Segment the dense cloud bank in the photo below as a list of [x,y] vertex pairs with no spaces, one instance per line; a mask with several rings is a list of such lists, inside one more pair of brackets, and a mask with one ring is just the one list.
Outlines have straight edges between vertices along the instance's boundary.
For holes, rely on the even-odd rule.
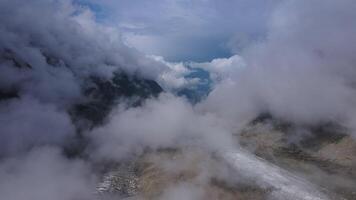
[[[214,125],[221,123],[213,114],[202,115],[195,112],[195,108],[184,99],[166,94],[157,97],[162,90],[155,80],[168,90],[182,87],[187,84],[177,85],[171,83],[180,79],[175,68],[169,63],[146,56],[124,45],[117,30],[97,23],[94,14],[87,8],[72,4],[71,1],[38,0],[28,3],[19,0],[13,1],[5,0],[0,2],[1,11],[0,18],[0,132],[1,136],[0,149],[0,199],[90,199],[94,197],[96,173],[91,164],[106,160],[119,161],[141,152],[148,148],[153,149],[190,146],[199,146],[204,149],[218,149],[222,146],[232,146],[228,132],[223,128]],[[86,125],[91,119],[96,119],[97,114],[101,123],[93,123],[97,127]],[[103,123],[101,115],[109,116]],[[147,101],[135,99],[153,97]],[[85,120],[77,120],[84,115]]]
[[[164,69],[168,69],[164,64],[157,62],[126,46],[121,42],[120,35],[115,29],[98,24],[93,13],[85,7],[74,5],[71,1],[39,0],[28,2],[17,0],[5,0],[0,2],[0,134],[0,199],[92,199],[95,192],[95,174],[87,161],[68,158],[68,154],[77,158],[76,152],[71,145],[83,145],[78,139],[85,137],[81,127],[85,122],[75,122],[77,105],[84,105],[88,115],[94,115],[104,111],[98,109],[108,108],[104,104],[114,104],[114,99],[107,99],[103,102],[96,102],[105,92],[106,97],[112,97],[129,95],[135,99],[135,95],[148,97],[151,92],[161,92],[160,87],[154,81]],[[113,78],[127,87],[114,85]],[[115,78],[116,73],[124,75]],[[136,92],[140,94],[130,94]]]
[[1,156],[12,154],[23,151],[28,150],[28,148],[39,145],[49,145],[47,144],[63,145],[66,140],[70,140],[75,134],[75,128],[66,112],[57,110],[53,105],[42,103],[35,99],[30,97],[24,97],[24,98],[7,102],[2,102],[0,105],[0,114],[1,122],[0,120],[1,132]]
[[352,129],[355,127],[355,102],[356,98],[355,87],[356,60],[353,54],[356,49],[355,43],[356,23],[354,19],[356,15],[353,11],[356,7],[356,3],[350,0],[334,1],[292,1],[284,1],[275,11],[269,23],[268,35],[266,41],[260,42],[245,49],[242,56],[247,67],[243,68],[238,65],[231,72],[235,71],[225,82],[217,86],[203,106],[208,109],[212,109],[233,120],[239,119],[243,121],[250,119],[262,112],[268,112],[281,119],[301,124],[310,124],[326,122],[337,122]]
[[[73,136],[75,129],[68,111],[75,105],[87,102],[89,95],[97,95],[91,98],[98,99],[98,93],[92,94],[96,87],[102,86],[106,90],[113,89],[104,85],[109,84],[116,73],[123,73],[129,76],[136,76],[142,79],[156,79],[161,71],[166,68],[163,64],[153,60],[124,45],[121,41],[117,30],[96,23],[93,13],[84,7],[75,6],[69,1],[50,1],[40,0],[29,3],[21,1],[9,1],[5,0],[0,3],[1,7],[0,32],[0,64],[1,68],[0,81],[0,100],[2,137],[1,154],[22,150],[34,145],[51,143],[60,144],[69,137]],[[129,92],[119,91],[126,94]]]
[[95,178],[92,174],[91,170],[85,162],[80,160],[70,160],[61,155],[60,149],[46,147],[36,149],[23,155],[18,155],[8,159],[2,160],[0,167],[0,174],[1,178],[0,183],[0,195],[2,199],[22,200],[25,199],[31,200],[48,199],[56,200],[85,199],[95,199],[94,197],[93,188],[95,188]]
[[112,72],[119,69],[131,74],[137,73],[147,78],[154,79],[164,67],[123,44],[120,39],[119,34],[116,30],[96,23],[93,13],[87,9],[73,6],[69,1],[35,1],[25,5],[22,1],[1,1],[1,50],[2,58],[1,89],[15,88],[22,94],[27,94],[35,96],[43,101],[67,105],[80,98],[80,87],[86,77],[92,76],[107,77],[112,76]]
[[[103,160],[118,161],[141,153],[148,149],[197,147],[208,152],[218,152],[234,148],[236,144],[231,135],[262,113],[269,113],[275,117],[300,125],[328,122],[338,123],[348,128],[353,134],[356,127],[355,61],[356,41],[355,2],[348,0],[285,1],[278,6],[268,24],[267,39],[248,47],[240,54],[229,58],[214,59],[211,63],[188,63],[193,69],[201,68],[210,72],[210,77],[215,85],[209,96],[195,107],[186,101],[171,94],[158,94],[162,91],[155,81],[168,91],[191,86],[196,79],[185,79],[188,68],[181,63],[167,63],[163,58],[146,56],[122,43],[118,30],[97,23],[94,14],[88,9],[70,1],[36,0],[30,3],[19,0],[2,0],[0,4],[0,154],[0,199],[91,199],[95,190],[95,171],[91,165]],[[109,116],[104,122],[89,127],[75,121],[76,112],[72,112],[75,105],[86,105],[79,108],[89,115],[101,110],[109,110],[104,104],[110,104],[110,112],[104,114]],[[183,184],[164,193],[162,199],[175,199],[180,192],[188,191],[186,199],[199,199],[201,195],[199,190]],[[139,92],[145,100],[132,102],[137,94],[118,100],[105,98],[118,91],[125,95],[131,91]],[[62,148],[77,142],[78,138],[86,141],[82,149],[69,155]],[[115,79],[116,73],[124,73],[123,77]],[[150,88],[156,88],[154,94],[150,96]]]
[[227,129],[223,128],[221,121],[212,114],[200,114],[195,111],[191,104],[184,100],[170,95],[161,95],[160,98],[146,101],[143,107],[133,108],[126,110],[119,109],[113,112],[110,123],[103,127],[99,128],[92,132],[93,141],[99,149],[95,149],[99,156],[105,158],[121,158],[133,152],[139,152],[144,150],[143,147],[149,147],[154,149],[167,148],[173,148],[194,146],[198,146],[209,151],[213,151],[232,148],[234,143]]

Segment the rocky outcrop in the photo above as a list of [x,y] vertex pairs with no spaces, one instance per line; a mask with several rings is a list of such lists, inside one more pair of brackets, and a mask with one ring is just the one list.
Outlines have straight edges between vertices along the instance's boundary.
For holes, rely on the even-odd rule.
[[15,50],[0,47],[0,65],[4,71],[0,78],[3,78],[0,84],[0,103],[7,101],[17,100],[21,101],[24,96],[36,99],[44,104],[51,104],[62,113],[67,112],[71,118],[76,130],[76,134],[71,137],[65,142],[64,147],[66,154],[71,157],[80,155],[84,150],[89,142],[84,132],[89,131],[93,128],[104,124],[108,116],[113,108],[120,103],[128,107],[139,106],[145,99],[157,97],[163,90],[157,82],[151,79],[145,78],[136,73],[129,73],[120,69],[119,67],[112,66],[115,72],[111,74],[101,75],[90,70],[96,67],[99,72],[101,67],[91,66],[86,67],[80,66],[73,66],[73,63],[68,62],[57,54],[51,52],[45,47],[39,47],[35,44],[31,44],[34,49],[39,49],[35,61],[27,58]]
[[[26,82],[37,81],[39,80],[31,80],[39,77],[46,79],[51,78],[52,75],[47,73],[58,73],[62,71],[69,73],[78,79],[77,82],[81,83],[82,96],[83,96],[82,100],[74,102],[68,111],[71,115],[73,120],[77,125],[82,126],[85,120],[87,129],[102,124],[112,108],[114,106],[120,102],[125,101],[129,103],[128,106],[137,106],[145,99],[151,97],[156,97],[163,91],[156,81],[133,74],[129,74],[123,71],[118,70],[113,74],[112,78],[101,77],[97,75],[92,75],[88,77],[82,76],[78,76],[77,74],[68,63],[54,55],[49,53],[45,48],[41,49],[41,55],[45,60],[46,64],[45,68],[57,68],[57,70],[45,72],[37,71],[33,68],[31,64],[23,59],[14,51],[10,49],[0,49],[0,63],[10,68],[17,68],[18,77],[21,77],[23,72],[26,72]],[[0,101],[15,98],[20,98],[19,91],[27,84],[20,81],[14,85],[8,84],[5,88],[0,87]],[[12,74],[15,76],[9,78],[17,79],[16,74]],[[62,82],[67,80],[58,80]],[[42,76],[50,76],[48,77],[41,77]],[[64,90],[68,88],[63,88]]]
[[258,120],[243,130],[241,134],[237,134],[240,144],[255,154],[281,167],[297,174],[320,186],[326,190],[331,192],[330,196],[336,199],[356,199],[356,194],[354,191],[356,184],[356,143],[354,139],[346,135],[345,131],[342,127],[328,123],[317,126],[305,126],[302,131],[299,126],[298,129],[304,133],[297,133],[293,125],[285,126],[281,130],[280,123],[270,119],[268,120]]
[[[133,162],[115,166],[106,173],[98,184],[97,190],[101,199],[107,195],[122,197],[130,197],[133,199],[145,199],[149,200],[160,199],[164,199],[170,196],[170,191],[181,188],[189,187],[194,191],[198,191],[198,199],[244,200],[247,199],[261,200],[266,199],[269,192],[268,189],[262,188],[257,185],[250,184],[242,181],[234,180],[227,176],[229,169],[221,160],[211,154],[195,148],[183,150],[162,149],[157,151],[149,151]],[[185,194],[181,194],[183,199]]]
[[163,90],[155,81],[142,78],[134,75],[130,76],[122,72],[116,72],[112,79],[108,80],[97,77],[90,77],[90,79],[86,81],[86,85],[83,90],[87,100],[84,102],[73,106],[70,112],[73,117],[73,119],[76,123],[85,121],[87,124],[87,128],[91,128],[98,125],[102,124],[113,107],[119,103],[124,102],[128,103],[127,106],[139,106],[143,100],[152,97],[157,97]]

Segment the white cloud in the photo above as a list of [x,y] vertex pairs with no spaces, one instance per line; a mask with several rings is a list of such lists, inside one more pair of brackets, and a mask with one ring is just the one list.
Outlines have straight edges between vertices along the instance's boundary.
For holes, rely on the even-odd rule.
[[294,122],[310,124],[328,121],[335,121],[344,124],[355,118],[354,111],[356,95],[354,87],[356,70],[355,69],[356,61],[351,52],[355,52],[356,31],[355,14],[356,4],[352,0],[332,1],[297,1],[291,0],[285,2],[278,7],[269,23],[268,35],[266,41],[260,42],[247,48],[242,55],[246,64],[246,68],[233,77],[233,83],[223,83],[212,92],[206,103],[206,109],[212,109],[230,118],[246,120],[248,115],[251,117],[261,112],[269,112],[280,118]]
[[171,91],[185,87],[188,87],[191,83],[192,85],[192,80],[187,80],[184,76],[191,72],[190,71],[185,65],[183,62],[171,62],[165,61],[163,57],[159,56],[149,56],[158,62],[159,62],[163,64],[168,67],[167,68],[166,70],[162,71],[157,80],[167,91]]
[[74,135],[75,130],[70,118],[66,112],[57,110],[53,105],[41,103],[37,100],[30,97],[26,97],[20,100],[16,100],[0,104],[0,123],[1,131],[0,152],[0,156],[13,155],[20,152],[27,151],[35,146],[46,145],[62,145]]
[[232,147],[233,143],[230,135],[227,129],[221,123],[219,119],[212,114],[197,113],[191,105],[183,99],[178,98],[171,95],[163,94],[156,100],[149,100],[141,107],[124,110],[120,108],[112,115],[108,124],[91,132],[92,141],[96,143],[97,150],[94,153],[100,158],[121,158],[126,156],[133,152],[139,152],[142,148],[149,147],[153,149],[171,147],[180,147],[188,145],[199,146],[207,149],[214,150],[228,148]]
[[193,67],[201,68],[210,72],[211,78],[217,82],[223,80],[227,80],[232,78],[236,78],[236,77],[240,71],[245,69],[246,65],[244,59],[238,55],[235,55],[228,58],[218,58],[214,59],[210,62],[196,63],[191,63],[189,64]]
[[49,200],[47,199],[56,200],[91,199],[95,200],[93,190],[95,187],[95,180],[90,170],[83,161],[75,160],[69,160],[61,155],[59,150],[54,148],[39,148],[22,155],[3,160],[0,164],[0,199],[23,200]]

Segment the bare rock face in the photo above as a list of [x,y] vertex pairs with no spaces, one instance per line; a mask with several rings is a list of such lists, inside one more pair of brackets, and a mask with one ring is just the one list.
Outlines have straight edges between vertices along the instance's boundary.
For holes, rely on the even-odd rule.
[[[266,186],[253,179],[246,179],[244,175],[232,168],[219,155],[200,149],[191,147],[184,149],[164,149],[147,152],[129,162],[124,162],[113,167],[105,173],[97,188],[98,193],[101,198],[108,195],[122,198],[151,200],[162,199],[191,199],[254,200],[274,199],[272,194],[280,192],[273,186]],[[356,166],[356,141],[337,129],[325,128],[329,131],[322,130],[324,128],[308,129],[308,135],[296,138],[296,134],[292,128],[287,126],[276,126],[272,123],[261,122],[248,125],[241,133],[235,134],[243,149],[258,160],[255,166],[249,162],[253,158],[246,157],[247,161],[240,160],[236,165],[244,165],[239,168],[250,170],[262,169],[264,164],[270,167],[269,173],[270,177],[274,169],[282,174],[276,174],[277,178],[285,173],[290,176],[316,187],[329,200],[351,200],[356,199],[356,178],[355,174]],[[294,200],[295,198],[288,197],[282,198],[278,199]],[[262,170],[259,174],[267,173]]]
[[83,120],[91,125],[89,128],[96,126],[102,125],[114,106],[121,102],[130,100],[131,104],[127,106],[137,106],[141,104],[141,102],[150,97],[157,97],[163,90],[155,81],[146,79],[132,75],[130,76],[121,72],[116,72],[112,79],[105,79],[97,77],[91,77],[87,81],[87,86],[83,89],[87,100],[79,104],[73,106],[69,112],[72,114],[73,121],[78,123]]
[[122,197],[129,197],[137,195],[140,189],[139,179],[138,172],[136,168],[135,163],[124,163],[114,168],[115,169],[104,174],[101,180],[98,184],[96,189],[97,189],[98,194],[111,195],[116,195]]
[[326,191],[330,191],[332,199],[356,199],[356,141],[352,138],[344,133],[344,130],[328,125],[323,125],[317,128],[314,127],[305,129],[303,135],[296,138],[296,134],[294,128],[281,129],[275,126],[274,122],[260,121],[247,127],[241,134],[236,134],[241,145],[258,156],[267,160],[281,167],[297,174],[324,188]]
[[147,153],[138,159],[137,162],[119,166],[104,175],[102,179],[98,184],[97,191],[100,197],[104,197],[108,195],[113,196],[124,197],[132,199],[145,199],[149,200],[160,199],[175,199],[176,193],[179,193],[179,199],[203,199],[241,200],[250,199],[258,200],[266,199],[268,190],[260,188],[256,185],[244,183],[238,180],[232,180],[229,176],[232,172],[219,160],[211,154],[195,149],[187,150],[163,150]]
[[346,136],[339,141],[334,143],[331,143],[326,145],[314,154],[314,156],[321,158],[320,159],[329,161],[345,167],[349,167],[356,166],[356,141],[352,138],[350,136]]

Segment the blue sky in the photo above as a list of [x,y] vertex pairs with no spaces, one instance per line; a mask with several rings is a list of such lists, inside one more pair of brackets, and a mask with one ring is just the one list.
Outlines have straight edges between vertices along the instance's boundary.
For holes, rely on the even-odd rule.
[[79,3],[87,6],[95,12],[99,21],[119,28],[125,41],[129,45],[134,47],[147,54],[159,55],[170,61],[194,61],[198,62],[209,61],[215,58],[224,57],[228,57],[240,51],[244,46],[248,44],[264,38],[266,33],[267,21],[272,11],[281,0],[224,0],[220,1],[214,0],[153,0],[149,1],[145,0],[78,0]]

